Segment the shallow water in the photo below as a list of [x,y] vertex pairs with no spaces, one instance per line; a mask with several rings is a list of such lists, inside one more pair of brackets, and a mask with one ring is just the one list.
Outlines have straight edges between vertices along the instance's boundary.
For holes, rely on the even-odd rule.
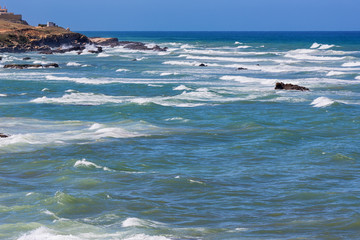
[[[85,32],[89,36],[117,37],[122,40],[141,41],[170,48],[167,52],[136,51],[120,48],[106,48],[103,53],[78,55],[74,53],[59,54],[43,56],[35,53],[17,54],[3,54],[2,64],[23,62],[22,57],[31,57],[28,63],[59,63],[60,69],[0,70],[0,132],[11,134],[10,138],[0,139],[0,239],[150,239],[357,239],[360,233],[359,161],[360,127],[360,33],[354,32],[284,32],[280,33],[200,32]],[[273,88],[278,81],[309,87],[311,92],[277,91]],[[203,62],[208,67],[198,67]],[[238,66],[249,70],[237,70]]]

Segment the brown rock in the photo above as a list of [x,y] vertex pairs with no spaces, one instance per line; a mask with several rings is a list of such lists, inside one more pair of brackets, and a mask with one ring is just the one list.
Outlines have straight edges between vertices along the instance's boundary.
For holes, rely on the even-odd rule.
[[0,138],[8,138],[9,136],[2,133],[0,133]]
[[300,86],[291,84],[285,84],[282,82],[277,82],[275,88],[277,90],[292,90],[305,91],[309,91],[309,89],[305,87]]

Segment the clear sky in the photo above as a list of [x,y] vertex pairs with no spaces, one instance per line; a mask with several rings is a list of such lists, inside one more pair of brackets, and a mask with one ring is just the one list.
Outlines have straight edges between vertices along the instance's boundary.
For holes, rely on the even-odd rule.
[[319,30],[326,31],[360,31],[360,0],[0,0],[0,5],[6,5],[10,11],[23,14],[23,18],[33,25],[53,21],[64,27],[69,27],[73,30],[82,31],[90,30],[119,31],[315,31]]

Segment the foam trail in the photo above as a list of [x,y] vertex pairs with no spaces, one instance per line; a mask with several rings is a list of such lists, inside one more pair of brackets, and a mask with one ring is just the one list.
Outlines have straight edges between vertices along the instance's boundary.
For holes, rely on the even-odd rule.
[[326,76],[335,76],[348,74],[345,72],[331,71],[327,73]]
[[348,62],[341,65],[344,67],[359,67],[360,66],[360,62]]

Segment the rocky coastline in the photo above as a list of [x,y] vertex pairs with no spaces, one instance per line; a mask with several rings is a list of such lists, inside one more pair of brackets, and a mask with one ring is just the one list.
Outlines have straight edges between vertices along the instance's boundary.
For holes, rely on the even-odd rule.
[[149,50],[156,51],[165,51],[168,49],[159,47],[161,46],[156,45],[152,47],[147,46],[145,43],[128,41],[120,41],[116,38],[90,38],[82,34],[70,31],[70,30],[59,27],[35,27],[25,24],[11,22],[3,20],[0,20],[0,52],[16,53],[31,52],[38,52],[41,54],[66,53],[64,52],[76,51],[79,55],[85,50],[88,45],[94,46],[87,52],[94,53],[100,53],[103,51],[102,47],[114,47],[121,46],[128,49],[145,51]]

